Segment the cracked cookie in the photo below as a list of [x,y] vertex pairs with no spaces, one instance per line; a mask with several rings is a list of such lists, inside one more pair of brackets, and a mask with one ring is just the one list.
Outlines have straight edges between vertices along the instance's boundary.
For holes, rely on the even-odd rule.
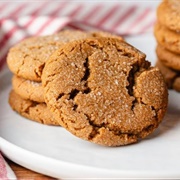
[[68,43],[55,52],[53,54],[47,62],[43,71],[42,78],[42,82],[44,90],[45,101],[59,124],[76,136],[85,140],[102,145],[109,146],[116,146],[125,145],[137,142],[139,138],[144,138],[156,129],[164,116],[167,108],[167,100],[168,92],[162,75],[158,69],[150,66],[149,62],[145,60],[145,54],[125,42],[120,41],[116,38],[91,38],[84,40],[80,40]]
[[160,25],[162,24],[157,23],[155,26],[154,30],[154,34],[158,43],[162,46],[168,50],[178,54],[180,54],[180,32],[177,32],[170,30],[164,26]]
[[180,70],[180,54],[173,53],[170,51],[169,51],[160,45],[157,45],[156,52],[157,55],[159,60],[160,61],[166,66],[175,70]]
[[[11,48],[8,54],[7,61],[10,70],[16,75],[29,80],[40,82],[43,69],[46,61],[52,53],[64,44],[70,41],[81,39],[94,36],[110,36],[112,35],[110,33],[102,32],[87,32],[71,30],[60,31],[59,33],[47,36],[33,37],[28,38]],[[119,39],[123,39],[120,36]]]
[[14,75],[12,79],[12,87],[16,94],[17,94],[23,98],[23,99],[35,101],[41,103],[46,101],[44,101],[43,90],[41,82],[37,82],[25,79]]
[[166,83],[169,89],[173,89],[179,92],[180,92],[180,71],[177,71],[165,66],[161,61],[160,58],[156,63],[156,68],[157,66],[163,75]]
[[12,72],[18,76],[23,77],[23,78],[35,81],[41,81],[41,76],[44,65],[46,61],[52,53],[53,52],[66,42],[80,38],[85,38],[89,35],[88,34],[80,31],[71,31],[67,30],[59,33],[48,36],[31,37],[27,39],[24,40],[18,44],[11,48],[8,54],[7,61],[9,67]]
[[165,0],[163,1],[162,2],[157,9],[157,16],[158,20],[160,23],[161,24],[167,27],[172,30],[176,31],[180,31],[180,4],[179,0]]
[[54,119],[52,114],[47,107],[45,103],[38,103],[33,101],[27,100],[22,99],[21,97],[12,90],[11,91],[9,95],[9,103],[12,109],[14,110],[21,115],[29,119],[43,124],[50,125],[54,125],[59,126],[58,122]]

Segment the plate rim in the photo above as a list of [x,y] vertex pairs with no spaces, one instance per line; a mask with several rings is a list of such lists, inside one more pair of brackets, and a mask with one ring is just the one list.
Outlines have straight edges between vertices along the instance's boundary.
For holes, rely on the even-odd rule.
[[[175,178],[180,177],[180,171],[179,173],[175,171],[173,172],[160,171],[157,173],[158,172],[144,171],[135,171],[131,170],[131,171],[126,170],[120,171],[116,169],[117,170],[109,170],[108,168],[92,167],[92,166],[76,164],[71,162],[67,162],[62,160],[57,160],[51,157],[46,156],[23,148],[16,145],[1,137],[0,138],[0,150],[2,154],[16,163],[34,171],[47,175],[52,177],[64,179],[69,178],[84,178],[84,176],[92,178],[120,178],[118,177],[125,178]],[[69,173],[74,175],[71,177],[67,177],[66,173],[61,175],[61,173],[52,172],[52,169],[47,170],[47,166],[40,167],[39,164],[37,169],[37,166],[33,164],[29,165],[29,163],[24,162],[24,158],[22,158],[22,156],[26,156],[28,155],[30,159],[31,157],[31,161],[35,161],[39,160],[40,163],[44,162],[49,163],[53,166],[57,168],[61,168],[62,172],[64,172],[68,170],[73,172]],[[16,154],[16,158],[11,154]],[[96,176],[91,177],[92,175],[93,174]],[[84,173],[80,175],[80,172]],[[13,151],[15,152],[10,152]]]

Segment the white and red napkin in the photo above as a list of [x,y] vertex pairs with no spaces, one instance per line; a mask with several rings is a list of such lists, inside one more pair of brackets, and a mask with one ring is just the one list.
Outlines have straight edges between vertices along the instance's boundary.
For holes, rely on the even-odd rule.
[[0,179],[3,180],[11,180],[16,179],[16,177],[14,173],[10,167],[9,166],[4,159],[0,153]]
[[[54,33],[59,31],[64,28],[76,29],[85,30],[103,30],[122,35],[135,35],[151,31],[153,26],[156,19],[156,7],[151,5],[155,2],[152,2],[147,4],[142,1],[105,1],[107,0],[102,1],[100,0],[95,2],[94,0],[88,1],[57,1],[49,0],[47,1],[4,1],[0,2],[0,70],[4,69],[6,62],[6,56],[9,48],[23,39],[30,36],[42,35],[46,35]],[[2,156],[0,156],[0,179],[6,178],[8,173],[7,167],[3,162]]]
[[122,35],[130,35],[142,33],[150,31],[155,21],[155,10],[152,6],[144,5],[139,4],[135,1],[129,1],[119,2],[115,1],[103,2],[101,1],[96,3],[93,1],[52,1],[48,1],[16,2],[0,2],[0,70],[5,63],[6,59],[6,55],[9,48],[16,43],[29,36],[40,35],[45,35],[54,33],[60,31],[62,28],[67,27],[72,29],[91,30],[103,30],[115,33]]

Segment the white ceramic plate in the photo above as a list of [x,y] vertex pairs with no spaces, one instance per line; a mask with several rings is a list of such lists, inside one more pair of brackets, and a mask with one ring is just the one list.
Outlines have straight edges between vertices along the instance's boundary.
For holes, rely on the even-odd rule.
[[[8,104],[8,94],[11,88],[11,73],[8,71],[1,73],[0,78],[0,147],[3,154],[17,163],[38,172],[49,175],[53,177],[64,179],[69,178],[124,178],[176,178],[180,177],[180,94],[173,91],[169,91],[169,103],[168,112],[159,128],[150,136],[136,144],[127,146],[114,148],[101,146],[87,142],[75,137],[61,127],[55,127],[43,125],[33,122],[22,117],[12,111]],[[155,41],[152,35],[148,35],[133,37],[127,39],[127,41],[134,45],[147,54],[147,59],[151,60],[151,61],[156,59],[154,50],[155,48]]]

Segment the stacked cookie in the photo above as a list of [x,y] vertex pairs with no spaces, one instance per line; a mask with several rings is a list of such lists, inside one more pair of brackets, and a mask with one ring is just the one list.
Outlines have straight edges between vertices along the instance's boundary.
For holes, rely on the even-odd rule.
[[[90,33],[80,31],[70,30],[64,30],[59,33],[47,36],[33,37],[28,38],[11,48],[8,54],[7,61],[9,68],[14,75],[12,79],[12,85],[13,89],[10,94],[9,102],[12,108],[20,114],[25,117],[38,122],[49,125],[59,125],[56,120],[54,120],[52,113],[48,109],[45,102],[44,97],[43,90],[41,82],[41,77],[42,73],[45,63],[49,58],[52,53],[66,43],[75,40],[80,39],[84,39],[90,37],[109,36],[114,37],[118,37],[111,34],[104,32],[88,32]],[[121,36],[117,38],[122,39]]]
[[14,74],[12,79],[12,83],[13,89],[10,94],[9,102],[12,108],[16,111],[23,116],[35,121],[45,124],[50,125],[59,125],[54,119],[51,113],[48,109],[44,100],[42,84],[41,83],[41,77],[44,66],[46,61],[53,52],[67,42],[81,38],[86,38],[92,36],[96,36],[96,33],[92,34],[79,31],[70,31],[66,30],[59,33],[48,36],[38,37],[33,37],[26,39],[18,44],[11,48],[8,54],[7,61],[9,68]]
[[[59,34],[46,37],[37,37],[26,40],[17,45],[10,50],[8,57],[8,63],[9,67],[14,74],[13,83],[13,90],[10,94],[9,102],[12,108],[24,116],[36,120],[35,117],[25,115],[25,113],[29,115],[35,112],[38,117],[41,112],[47,112],[47,117],[41,117],[41,122],[45,123],[49,120],[53,124],[57,124],[63,127],[74,135],[84,140],[107,146],[116,146],[125,145],[137,142],[140,138],[144,138],[156,129],[164,117],[167,107],[167,89],[163,77],[158,68],[151,67],[149,62],[145,59],[146,55],[124,41],[120,37],[110,35],[106,33],[94,33],[76,32],[74,31],[67,36],[66,32],[60,32]],[[39,108],[42,103],[45,109]],[[66,34],[66,38],[61,36]],[[33,89],[30,93],[27,91]]]
[[158,43],[156,50],[157,56],[158,57],[157,66],[160,70],[164,76],[169,89],[173,89],[177,91],[180,91],[180,1],[176,0],[164,0],[159,6],[157,10],[157,17],[158,21],[156,25],[155,24],[154,32],[156,39]]

